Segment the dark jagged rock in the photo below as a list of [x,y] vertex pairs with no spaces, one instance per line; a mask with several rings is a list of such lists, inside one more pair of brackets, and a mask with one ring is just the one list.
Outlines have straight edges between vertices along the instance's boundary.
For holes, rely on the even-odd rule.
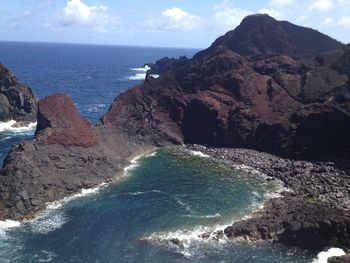
[[186,56],[181,56],[179,59],[164,57],[154,63],[151,63],[145,64],[150,67],[150,70],[148,70],[148,73],[153,74],[160,75],[177,67],[185,64],[188,60]]
[[343,47],[341,43],[315,30],[295,25],[286,21],[279,21],[267,15],[261,14],[246,16],[236,29],[228,32],[223,36],[218,38],[209,48],[195,55],[195,59],[200,59],[210,54],[218,47],[223,46],[239,54],[251,57],[264,54],[282,54],[287,55],[293,58],[309,58],[321,53]]
[[120,95],[114,102],[100,123],[121,128],[125,128],[135,134],[153,137],[153,141],[159,144],[169,141],[177,143],[195,143],[223,147],[246,147],[281,155],[286,157],[315,159],[335,157],[350,157],[350,151],[350,109],[350,88],[349,77],[338,68],[348,60],[344,59],[350,51],[346,49],[320,55],[314,60],[297,60],[285,55],[265,55],[249,59],[221,46],[200,59],[193,59],[178,67],[174,67],[156,79],[142,83]]
[[223,233],[230,239],[267,240],[277,241],[284,244],[314,250],[320,250],[328,246],[350,247],[350,205],[349,198],[350,190],[349,163],[311,162],[290,160],[281,158],[268,154],[246,149],[209,148],[198,145],[187,145],[187,149],[202,152],[218,161],[234,165],[243,165],[251,167],[268,176],[268,180],[279,179],[289,191],[280,193],[281,197],[268,200],[262,209],[252,214],[249,219],[239,221],[221,231],[213,233],[204,233],[200,236],[205,239],[211,238],[220,239]]
[[39,143],[44,145],[59,144],[66,146],[73,146],[71,145],[86,147],[90,147],[96,145],[98,141],[96,136],[93,132],[90,124],[85,120],[81,118],[71,98],[64,94],[55,93],[39,101],[37,117],[38,120],[37,127],[35,134],[36,139]]
[[350,212],[327,207],[317,202],[296,197],[284,196],[286,197],[270,200],[265,203],[263,212],[260,212],[261,215],[255,215],[253,218],[235,223],[224,230],[225,235],[229,238],[235,238],[242,237],[249,240],[274,240],[286,245],[299,247],[312,250],[319,250],[325,247],[330,246],[350,247]]
[[332,257],[328,259],[328,263],[349,263],[350,261],[350,256],[348,255],[344,256],[338,257]]
[[0,121],[3,122],[13,120],[26,123],[30,122],[34,122],[36,119],[37,104],[37,100],[34,96],[31,89],[17,82],[16,78],[5,66],[0,63]]
[[116,130],[112,130],[105,127],[93,128],[79,116],[70,97],[63,94],[55,94],[43,99],[39,103],[37,132],[34,141],[22,141],[19,145],[13,146],[6,158],[0,173],[0,220],[10,219],[21,220],[31,217],[46,208],[48,202],[55,201],[80,192],[84,188],[95,187],[104,182],[112,181],[121,173],[123,168],[132,156],[150,149],[147,145]]

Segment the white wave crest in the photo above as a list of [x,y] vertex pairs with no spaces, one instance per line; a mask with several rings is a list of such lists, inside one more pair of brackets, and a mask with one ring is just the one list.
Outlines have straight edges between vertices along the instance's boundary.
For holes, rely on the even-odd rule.
[[81,192],[72,196],[64,198],[61,200],[53,202],[47,204],[47,208],[44,212],[34,219],[30,220],[25,223],[29,228],[31,232],[38,233],[43,233],[45,234],[60,228],[66,223],[67,219],[65,214],[60,208],[65,204],[75,199],[97,193],[102,187],[106,185],[106,183],[102,183],[102,184],[95,188],[87,189],[82,189]]
[[157,155],[157,151],[155,151],[149,154],[145,155],[146,158],[151,157],[153,157]]
[[13,228],[16,227],[18,227],[22,224],[19,221],[7,220],[3,221],[0,221],[0,228],[5,229]]
[[108,185],[105,183],[103,183],[98,186],[94,188],[88,189],[82,189],[81,192],[72,196],[61,199],[61,200],[48,203],[47,204],[47,209],[57,209],[61,207],[65,204],[77,198],[93,194],[97,193],[102,187]]
[[144,80],[146,76],[146,73],[138,73],[134,75],[128,77],[129,80]]
[[[221,232],[223,228],[229,227],[229,224],[225,225],[218,225],[210,227],[211,226],[198,226],[192,229],[186,229],[174,231],[166,232],[157,232],[150,235],[141,239],[146,240],[153,242],[160,243],[167,243],[172,240],[178,240],[185,249],[193,242],[210,242],[212,241],[224,243],[228,240],[224,234],[221,238],[217,238],[217,232]],[[206,238],[203,238],[203,235],[206,235]]]
[[[146,76],[147,71],[151,69],[148,65],[143,66],[145,67],[135,68],[131,68],[132,71],[137,72],[137,73],[133,75],[128,77],[128,79],[133,80],[144,80]],[[156,74],[152,74],[151,76],[155,78],[157,78],[160,76]]]
[[202,152],[198,151],[189,150],[189,151],[192,155],[201,157],[206,158],[210,158],[210,156]]
[[[133,75],[128,77],[129,80],[144,80],[146,77],[146,73],[138,73]],[[155,74],[150,75],[154,78],[159,78],[159,75]]]
[[337,257],[346,255],[343,249],[337,248],[328,248],[328,250],[320,252],[317,256],[313,261],[312,263],[327,263],[329,258],[333,257]]
[[143,66],[145,67],[133,68],[131,68],[131,70],[141,72],[146,72],[151,69],[148,65]]
[[38,217],[34,219],[27,222],[26,223],[26,224],[29,228],[30,231],[34,233],[46,234],[57,229],[61,228],[66,222],[66,216],[63,211],[59,211],[55,209],[50,209],[52,210],[47,210],[44,212]]
[[165,193],[159,190],[150,190],[148,191],[144,191],[130,192],[124,194],[126,195],[130,195],[135,196],[142,195],[150,193]]
[[123,176],[125,177],[130,175],[130,172],[140,166],[139,161],[144,155],[139,155],[137,156],[133,159],[130,161],[130,165],[126,166],[124,169],[124,171]]
[[10,120],[12,121],[4,122],[0,122],[0,132],[20,133],[33,133],[35,130],[37,124],[36,122],[32,123],[27,124],[29,125],[19,127],[15,127],[16,123],[18,123],[14,120]]
[[10,220],[6,220],[4,221],[0,221],[0,238],[2,239],[6,239],[7,235],[7,231],[11,229],[16,228],[21,226],[21,223],[17,221]]
[[221,217],[221,214],[217,213],[216,214],[210,215],[200,215],[192,214],[184,215],[184,217],[195,218],[217,218]]

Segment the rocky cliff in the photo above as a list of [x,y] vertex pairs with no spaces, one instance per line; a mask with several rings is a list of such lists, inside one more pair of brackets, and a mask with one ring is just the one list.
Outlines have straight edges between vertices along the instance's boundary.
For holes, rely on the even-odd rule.
[[0,121],[5,122],[11,120],[15,120],[21,122],[34,122],[36,119],[37,104],[37,100],[32,93],[31,89],[17,82],[16,78],[5,66],[0,63]]
[[[349,48],[316,31],[300,27],[265,16],[256,15],[244,19],[239,27],[216,40],[211,47],[197,54],[192,59],[175,62],[157,79],[148,76],[144,82],[118,96],[108,111],[101,120],[101,124],[125,129],[134,134],[152,137],[155,144],[174,143],[195,143],[223,147],[247,147],[288,157],[314,159],[340,157],[350,158],[350,119]],[[289,42],[277,49],[275,41]],[[320,51],[324,52],[312,58],[308,58]],[[259,48],[262,42],[266,46]]]
[[25,141],[13,146],[5,160],[3,167],[0,172],[0,220],[10,219],[21,220],[31,217],[46,208],[48,202],[55,201],[80,192],[84,188],[95,187],[104,182],[111,181],[122,173],[122,169],[133,155],[140,153],[151,148],[146,145],[142,144],[120,132],[103,127],[95,128],[80,117],[70,97],[63,94],[54,94],[39,101],[37,130],[34,141]]

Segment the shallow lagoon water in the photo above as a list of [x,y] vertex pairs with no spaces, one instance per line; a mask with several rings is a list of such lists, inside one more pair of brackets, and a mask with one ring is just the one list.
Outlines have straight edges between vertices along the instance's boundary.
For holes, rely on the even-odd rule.
[[[171,149],[162,149],[153,155],[139,159],[138,166],[134,166],[120,182],[107,186],[102,186],[98,191],[73,200],[63,205],[47,211],[38,219],[25,223],[20,227],[2,230],[0,257],[7,262],[178,262],[310,262],[314,256],[304,251],[284,247],[265,242],[252,243],[237,241],[203,241],[197,235],[206,230],[222,228],[235,220],[242,218],[260,205],[268,197],[279,189],[279,185],[265,180],[256,175],[182,151]],[[159,240],[165,237],[177,237],[183,242],[181,248]]]

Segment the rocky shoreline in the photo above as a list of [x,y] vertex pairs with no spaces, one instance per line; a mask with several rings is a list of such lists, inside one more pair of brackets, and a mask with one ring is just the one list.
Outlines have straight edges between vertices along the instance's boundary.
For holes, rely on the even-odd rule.
[[121,131],[102,126],[95,127],[80,117],[70,97],[63,94],[54,94],[39,101],[38,114],[38,124],[34,140],[22,142],[18,145],[13,146],[4,161],[3,167],[0,171],[0,220],[25,220],[35,216],[47,208],[47,203],[59,200],[77,194],[83,189],[96,187],[105,182],[111,182],[119,178],[124,169],[136,155],[146,153],[155,148],[146,142],[133,138]]
[[280,180],[290,191],[283,191],[280,197],[271,199],[266,202],[263,209],[254,213],[251,218],[237,222],[221,231],[213,233],[203,233],[202,238],[210,238],[219,239],[225,236],[230,239],[261,240],[270,240],[279,242],[286,245],[296,246],[301,248],[318,251],[328,246],[338,246],[344,248],[350,248],[350,227],[349,194],[350,179],[348,162],[344,161],[330,162],[311,162],[285,159],[269,154],[248,149],[228,148],[211,148],[199,145],[186,145],[185,148],[192,151],[199,151],[218,161],[234,165],[246,165],[267,175],[267,180]]

